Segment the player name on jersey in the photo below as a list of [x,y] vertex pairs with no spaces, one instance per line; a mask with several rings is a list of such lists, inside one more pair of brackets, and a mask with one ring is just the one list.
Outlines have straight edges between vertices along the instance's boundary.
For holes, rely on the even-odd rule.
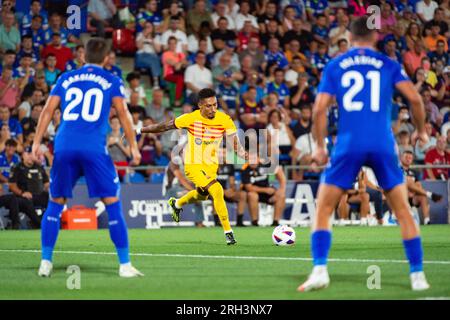
[[62,88],[66,89],[73,83],[83,81],[90,81],[98,83],[102,88],[104,90],[105,90],[109,89],[112,85],[113,84],[101,76],[91,73],[83,73],[81,74],[77,74],[73,76],[68,77],[62,84]]
[[355,56],[346,58],[342,60],[339,64],[339,65],[342,69],[346,69],[353,66],[358,65],[371,65],[378,69],[382,67],[384,63],[380,60],[374,57],[371,57],[363,55],[361,56],[357,55]]

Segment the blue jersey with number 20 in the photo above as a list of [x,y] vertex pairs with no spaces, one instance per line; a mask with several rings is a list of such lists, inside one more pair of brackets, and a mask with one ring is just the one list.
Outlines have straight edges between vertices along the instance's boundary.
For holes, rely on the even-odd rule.
[[108,121],[113,97],[124,97],[124,88],[122,80],[105,70],[100,66],[88,64],[79,69],[65,73],[60,77],[50,93],[51,96],[58,96],[61,100],[61,123],[55,138],[55,152],[63,150],[88,150],[106,153],[106,138],[109,126]]
[[120,192],[120,183],[112,160],[107,151],[106,140],[110,110],[114,97],[124,97],[124,87],[121,79],[99,66],[95,65],[86,65],[79,69],[65,73],[59,79],[49,95],[61,97],[61,123],[55,138],[55,156],[51,172],[50,193],[53,198],[71,198],[73,188],[80,176],[85,176],[90,197],[118,197]]
[[327,93],[335,97],[339,108],[338,130],[337,141],[331,159],[330,164],[322,176],[322,181],[326,183],[336,185],[344,189],[350,189],[351,185],[361,166],[366,165],[372,167],[382,188],[388,190],[404,181],[399,165],[394,136],[391,127],[391,119],[392,99],[396,84],[400,82],[409,80],[406,74],[399,64],[386,56],[369,48],[353,48],[346,53],[329,62],[325,68],[318,90],[319,93]]

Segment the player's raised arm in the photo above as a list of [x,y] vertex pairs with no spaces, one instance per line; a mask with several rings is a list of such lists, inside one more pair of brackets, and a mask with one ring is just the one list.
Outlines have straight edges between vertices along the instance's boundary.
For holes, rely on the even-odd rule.
[[41,142],[44,135],[47,130],[50,123],[53,117],[55,111],[59,106],[61,100],[59,96],[55,95],[51,95],[48,99],[43,109],[39,118],[33,143],[32,150],[32,155],[36,158],[38,158],[38,153]]
[[325,140],[327,133],[327,111],[333,100],[333,96],[328,93],[319,93],[316,98],[313,109],[312,122],[312,134],[316,141],[317,145],[317,149],[313,157],[316,161],[318,165],[325,164],[327,159],[326,153],[326,149]]
[[406,81],[397,82],[396,87],[401,93],[408,101],[411,107],[413,121],[416,128],[418,132],[419,139],[424,143],[428,142],[428,138],[426,133],[425,126],[426,115],[423,102],[421,97],[411,81],[408,80]]
[[136,136],[134,131],[132,127],[132,119],[126,105],[124,97],[115,97],[111,100],[113,101],[113,105],[116,109],[119,120],[123,128],[125,136],[129,144],[131,149],[132,158],[132,164],[139,165],[141,159],[141,155],[138,148],[136,140]]

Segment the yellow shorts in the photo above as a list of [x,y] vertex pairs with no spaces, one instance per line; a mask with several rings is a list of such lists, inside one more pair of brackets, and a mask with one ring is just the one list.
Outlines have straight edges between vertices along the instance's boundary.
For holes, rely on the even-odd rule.
[[197,187],[203,188],[207,186],[209,183],[217,178],[218,165],[185,165],[184,171],[188,179]]

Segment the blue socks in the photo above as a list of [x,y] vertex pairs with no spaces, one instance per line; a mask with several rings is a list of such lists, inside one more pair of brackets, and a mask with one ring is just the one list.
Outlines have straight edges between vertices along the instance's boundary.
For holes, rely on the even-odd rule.
[[120,200],[112,204],[106,206],[107,211],[109,219],[109,225],[110,237],[116,248],[120,264],[130,263],[129,253],[128,234],[125,220],[122,214],[122,206]]
[[44,214],[41,224],[41,237],[42,255],[42,259],[52,261],[53,252],[60,228],[60,216],[63,209],[65,206],[51,201],[50,200],[48,206]]
[[313,232],[311,236],[311,247],[313,259],[313,266],[327,265],[327,260],[328,255],[331,245],[331,231],[327,230],[318,230]]
[[423,253],[420,236],[417,237],[412,239],[407,240],[403,240],[403,243],[405,250],[406,255],[410,265],[410,272],[416,272],[423,271]]

